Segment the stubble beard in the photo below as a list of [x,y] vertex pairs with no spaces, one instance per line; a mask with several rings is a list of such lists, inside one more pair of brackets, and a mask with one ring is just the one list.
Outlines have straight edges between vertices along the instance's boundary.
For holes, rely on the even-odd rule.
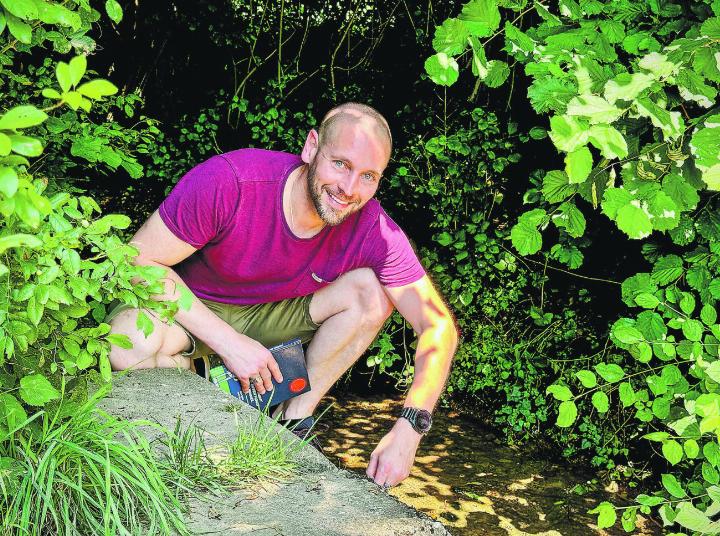
[[331,207],[324,205],[322,201],[322,189],[316,180],[316,165],[314,160],[309,166],[308,171],[306,176],[307,188],[314,207],[323,223],[328,226],[334,226],[339,225],[350,215],[360,210],[363,207],[357,203],[350,204],[347,209],[341,211],[337,211]]

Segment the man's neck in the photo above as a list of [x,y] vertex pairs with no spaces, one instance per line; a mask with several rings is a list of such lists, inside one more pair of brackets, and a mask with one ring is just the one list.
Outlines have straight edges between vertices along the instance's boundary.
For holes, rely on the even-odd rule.
[[286,182],[283,194],[283,210],[286,220],[293,234],[300,238],[311,238],[316,235],[324,228],[325,224],[319,216],[316,211],[309,193],[307,182],[308,165],[306,164],[297,168],[291,173]]

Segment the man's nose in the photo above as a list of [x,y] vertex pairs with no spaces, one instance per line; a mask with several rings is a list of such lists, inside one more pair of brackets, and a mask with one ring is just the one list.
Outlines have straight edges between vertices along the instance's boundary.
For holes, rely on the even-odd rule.
[[349,197],[353,197],[356,192],[360,179],[360,174],[351,172],[346,175],[341,183],[341,189],[345,196]]

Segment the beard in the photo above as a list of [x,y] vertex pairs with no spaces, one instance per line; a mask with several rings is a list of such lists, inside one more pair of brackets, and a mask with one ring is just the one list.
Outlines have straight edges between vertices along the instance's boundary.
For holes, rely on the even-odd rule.
[[316,179],[316,163],[314,160],[309,166],[306,178],[308,191],[314,207],[320,218],[327,226],[335,226],[341,224],[347,217],[361,209],[362,205],[358,202],[350,202],[345,210],[338,210],[323,203],[322,198],[323,189],[329,194],[344,201],[345,196],[337,192],[331,192],[328,186],[321,187]]

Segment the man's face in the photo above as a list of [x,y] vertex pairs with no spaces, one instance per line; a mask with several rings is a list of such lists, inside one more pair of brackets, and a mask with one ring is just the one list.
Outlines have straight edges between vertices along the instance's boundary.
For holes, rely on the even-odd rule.
[[321,220],[327,225],[338,225],[351,214],[360,210],[374,195],[377,190],[381,176],[389,158],[388,149],[371,128],[361,123],[340,125],[333,140],[320,140],[320,145],[309,165],[307,177],[308,190],[314,206]]

